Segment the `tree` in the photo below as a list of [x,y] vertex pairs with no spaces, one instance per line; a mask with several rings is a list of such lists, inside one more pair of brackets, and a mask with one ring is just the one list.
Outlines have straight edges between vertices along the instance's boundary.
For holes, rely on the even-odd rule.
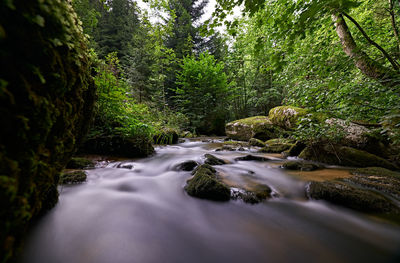
[[212,134],[224,134],[225,128],[226,112],[225,107],[228,100],[228,91],[227,78],[223,70],[223,65],[221,62],[217,63],[212,55],[205,53],[201,53],[197,59],[193,56],[184,58],[181,72],[177,74],[177,84],[179,84],[175,91],[177,95],[175,96],[176,101],[183,113],[187,114],[191,121],[191,127],[201,133]]

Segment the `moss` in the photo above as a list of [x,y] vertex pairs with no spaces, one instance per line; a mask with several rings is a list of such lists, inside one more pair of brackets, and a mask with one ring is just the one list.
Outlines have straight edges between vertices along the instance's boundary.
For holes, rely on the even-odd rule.
[[56,203],[58,194],[56,188],[59,173],[74,152],[88,128],[92,116],[95,97],[95,89],[91,73],[91,60],[86,40],[79,25],[78,19],[68,1],[34,0],[30,1],[13,1],[12,6],[3,1],[0,10],[0,22],[2,34],[0,45],[1,78],[0,83],[0,122],[3,126],[0,130],[0,176],[3,182],[9,177],[11,188],[0,186],[7,194],[2,199],[0,218],[0,253],[3,257],[0,261],[12,260],[31,221],[40,215]]
[[360,189],[341,182],[311,182],[308,188],[309,197],[319,200],[321,199],[342,206],[362,212],[373,213],[377,213],[400,214],[400,209],[387,198],[377,193],[364,189]]
[[185,187],[186,192],[191,196],[206,199],[217,201],[226,201],[230,200],[230,189],[225,185],[218,181],[214,169],[210,169],[209,166],[203,165],[197,168],[194,172],[193,178],[189,179]]
[[153,142],[156,144],[162,144],[160,145],[167,144],[177,144],[178,142],[179,137],[177,131],[173,129],[166,128],[164,129],[153,136]]
[[247,141],[252,138],[256,138],[258,139],[265,140],[279,136],[280,129],[273,125],[269,119],[265,116],[254,116],[256,117],[251,117],[234,121],[226,124],[225,131],[228,137],[236,140],[240,140]]
[[264,147],[265,145],[265,143],[264,142],[260,140],[255,138],[251,138],[249,141],[249,145],[251,146]]
[[304,149],[299,156],[299,158],[321,162],[329,164],[338,165],[360,167],[376,166],[381,167],[387,168],[392,170],[396,170],[398,168],[396,166],[387,160],[373,154],[360,150],[345,146],[341,146],[328,144],[326,145],[319,145],[311,147],[309,146]]
[[213,155],[209,154],[205,154],[205,159],[206,157],[205,164],[214,165],[223,165],[228,163],[226,161],[216,157]]
[[294,145],[292,140],[288,139],[281,138],[279,139],[272,139],[265,142],[265,147],[260,150],[260,152],[269,153],[280,153],[290,149],[293,145]]
[[259,156],[249,155],[244,156],[235,158],[236,161],[260,161],[264,162],[265,161],[269,161],[270,159],[265,157]]
[[77,157],[72,157],[68,163],[67,162],[66,168],[69,169],[81,169],[94,168],[94,164],[93,161],[89,160],[85,158]]
[[65,172],[61,173],[60,178],[59,184],[73,184],[78,183],[85,182],[87,178],[87,175],[85,171],[67,171],[69,172]]
[[305,109],[291,106],[277,106],[279,107],[272,108],[269,112],[269,113],[268,117],[273,124],[285,129],[292,129],[296,127],[297,125],[297,121],[300,117],[304,116],[309,112]]
[[350,172],[355,175],[375,176],[386,177],[393,177],[397,179],[400,179],[400,172],[397,172],[393,171],[380,167],[368,167],[366,168],[362,168],[354,169],[354,170]]

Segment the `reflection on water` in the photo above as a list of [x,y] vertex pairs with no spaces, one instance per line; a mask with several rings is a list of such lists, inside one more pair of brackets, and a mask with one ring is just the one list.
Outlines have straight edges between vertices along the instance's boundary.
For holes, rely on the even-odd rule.
[[249,153],[243,152],[215,152],[216,156],[229,160],[231,164],[216,167],[226,182],[247,187],[260,183],[269,185],[279,197],[257,205],[249,205],[237,200],[225,203],[213,202],[192,198],[184,192],[183,187],[191,172],[176,171],[173,167],[186,160],[204,161],[203,155],[210,151],[206,143],[197,141],[159,148],[154,156],[145,159],[123,162],[133,166],[129,169],[117,168],[120,163],[111,163],[105,167],[88,171],[88,182],[82,185],[65,186],[61,189],[60,202],[41,222],[32,234],[24,255],[24,262],[34,263],[45,262],[70,263],[99,263],[194,262],[400,262],[400,229],[394,226],[376,222],[356,213],[319,202],[304,200],[304,182],[287,175],[280,169],[268,162],[240,161],[235,163],[234,158]]

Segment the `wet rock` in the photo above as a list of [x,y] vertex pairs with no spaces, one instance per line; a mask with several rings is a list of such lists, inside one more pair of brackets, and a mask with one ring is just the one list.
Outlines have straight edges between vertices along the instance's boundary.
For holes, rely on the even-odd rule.
[[358,167],[366,167],[373,166],[382,167],[393,170],[398,169],[395,165],[387,160],[375,155],[368,152],[345,146],[336,145],[328,144],[323,145],[317,145],[313,147],[307,147],[303,150],[299,156],[299,158],[335,165],[351,166]]
[[227,162],[226,161],[216,157],[213,155],[209,154],[205,154],[205,159],[206,157],[205,164],[214,165],[220,165],[227,164]]
[[167,128],[165,128],[157,134],[153,136],[153,140],[154,144],[158,144],[162,145],[169,144],[174,144],[178,143],[179,136],[176,130]]
[[269,161],[270,159],[265,157],[259,156],[249,155],[244,156],[235,158],[236,161]]
[[253,138],[262,139],[260,140],[265,140],[279,136],[280,129],[273,125],[271,121],[265,116],[256,116],[252,117],[238,120],[226,124],[225,131],[227,136],[232,139],[237,140],[247,141]]
[[310,171],[314,171],[315,170],[324,168],[322,165],[311,162],[300,160],[293,160],[289,161],[286,161],[286,162],[282,164],[282,168],[283,168],[291,170]]
[[318,200],[325,200],[334,204],[342,206],[359,211],[369,213],[383,213],[398,214],[400,210],[391,200],[375,192],[369,190],[357,188],[349,185],[343,182],[311,182],[308,187],[308,194],[310,198]]
[[255,138],[251,138],[249,141],[249,145],[251,146],[264,147],[265,145],[265,143],[264,142],[260,140]]
[[297,125],[297,121],[300,117],[304,116],[308,113],[307,110],[301,108],[290,106],[281,106],[273,108],[269,111],[269,113],[268,117],[273,124],[278,126],[284,129],[289,130],[295,128]]
[[294,144],[292,140],[286,139],[280,138],[282,139],[273,139],[266,141],[265,146],[265,147],[260,150],[260,152],[269,153],[280,153],[290,149]]
[[226,201],[230,200],[230,189],[224,184],[218,181],[215,169],[208,165],[201,165],[195,169],[193,177],[187,181],[187,183],[184,189],[190,196],[217,201]]
[[400,198],[400,173],[389,170],[384,168],[378,167],[369,167],[367,168],[363,168],[355,169],[351,172],[354,176],[345,180],[345,181],[360,185],[369,188],[381,191],[391,195],[397,198]]
[[88,159],[79,157],[74,157],[70,159],[66,166],[66,169],[83,169],[94,168],[95,165],[94,162]]
[[233,147],[228,145],[225,145],[221,147],[216,149],[215,151],[233,151],[237,150]]
[[270,187],[266,185],[257,185],[254,190],[248,191],[250,190],[237,189],[235,188],[231,189],[231,199],[235,200],[240,199],[244,202],[247,203],[254,204],[259,203],[271,197],[271,193],[272,191]]
[[135,166],[133,164],[127,163],[121,163],[117,165],[117,168],[130,169],[131,169]]
[[189,161],[186,161],[176,166],[176,167],[178,170],[187,171],[192,171],[197,165],[198,167],[198,163],[197,162],[192,160],[187,160]]
[[67,172],[63,172],[60,176],[59,184],[72,184],[84,182],[86,181],[87,175],[85,171],[69,171]]

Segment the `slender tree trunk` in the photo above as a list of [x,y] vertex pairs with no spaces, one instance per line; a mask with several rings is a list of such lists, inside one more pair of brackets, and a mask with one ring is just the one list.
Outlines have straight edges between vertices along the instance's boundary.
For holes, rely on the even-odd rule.
[[356,67],[359,68],[362,73],[367,76],[378,81],[384,85],[388,87],[392,88],[398,92],[400,91],[400,74],[393,69],[384,67],[372,59],[363,51],[358,47],[344,19],[342,14],[333,12],[332,15],[332,19],[335,24],[335,28],[337,33],[339,37],[344,51],[353,61]]
[[394,0],[389,0],[389,10],[393,32],[395,36],[397,43],[396,50],[397,52],[396,57],[399,57],[400,55],[400,40],[399,33],[396,22],[395,18],[394,5]]

